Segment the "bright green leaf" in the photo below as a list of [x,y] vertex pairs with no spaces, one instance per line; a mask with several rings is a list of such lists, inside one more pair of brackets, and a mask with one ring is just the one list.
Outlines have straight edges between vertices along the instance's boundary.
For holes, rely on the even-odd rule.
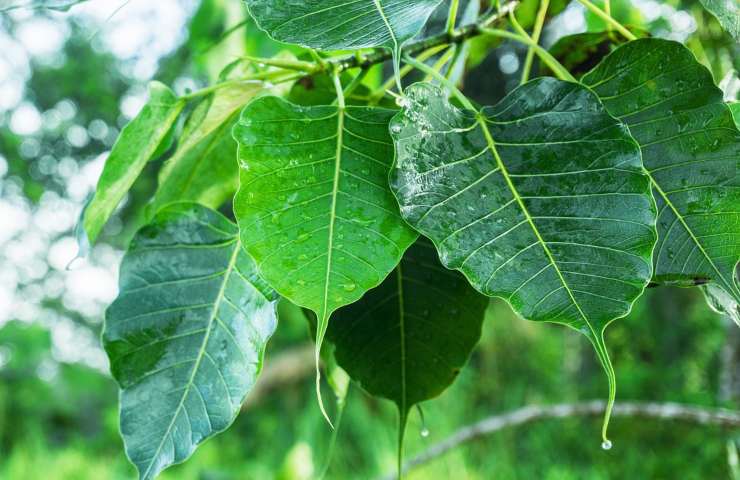
[[250,83],[219,89],[211,100],[204,102],[196,108],[182,135],[176,152],[165,164],[159,176],[159,187],[155,196],[152,208],[154,212],[166,204],[178,201],[193,201],[216,209],[233,196],[238,186],[238,165],[236,159],[237,146],[231,134],[233,128],[244,105],[256,95],[264,90],[263,83]]
[[740,301],[740,292],[734,278],[735,267],[740,259],[740,177],[737,170],[740,157],[740,134],[719,88],[714,85],[710,72],[696,60],[691,52],[679,43],[660,39],[643,39],[626,44],[607,57],[582,80],[600,96],[609,112],[627,124],[633,136],[641,146],[644,165],[651,179],[659,210],[658,227],[659,239],[654,258],[656,280],[680,282],[697,278],[711,278],[735,299]]
[[735,40],[740,41],[740,5],[737,0],[700,0],[705,9],[711,13],[718,20],[721,25]]
[[735,123],[737,128],[740,130],[740,102],[729,102],[728,106],[731,112]]
[[494,107],[485,107],[481,112],[461,111],[451,105],[442,90],[429,84],[415,84],[407,89],[407,108],[392,121],[391,132],[396,144],[397,162],[390,179],[405,219],[435,243],[444,266],[462,271],[476,289],[487,295],[503,297],[526,319],[562,323],[588,336],[613,383],[611,369],[602,334],[610,321],[627,313],[652,276],[651,256],[655,241],[655,206],[651,197],[648,177],[643,174],[638,148],[625,127],[608,115],[594,94],[582,86],[543,77],[521,86]]
[[240,246],[237,227],[220,214],[200,205],[187,203],[169,205],[136,235],[122,263],[119,296],[107,311],[103,338],[113,374],[121,388],[121,430],[127,454],[138,470],[142,479],[152,479],[164,468],[187,459],[201,442],[228,427],[234,419],[260,371],[265,346],[276,325],[276,295],[258,276],[253,262]]
[[243,244],[257,263],[261,274],[279,293],[298,305],[314,311],[318,319],[317,344],[320,348],[329,317],[337,308],[355,302],[368,290],[378,285],[399,262],[404,252],[417,236],[401,219],[387,180],[393,157],[393,147],[388,132],[388,124],[395,111],[375,108],[326,106],[301,107],[276,97],[261,97],[248,105],[233,132],[239,144],[238,156],[241,164],[240,188],[235,199],[235,211]]
[[159,82],[151,82],[149,100],[138,115],[123,129],[108,158],[98,183],[95,195],[86,209],[83,223],[90,242],[94,243],[102,228],[135,181],[148,162],[168,139],[168,135],[184,107],[185,102],[177,97],[169,88]]
[[340,366],[369,393],[389,399],[397,405],[401,420],[399,436],[402,440],[406,417],[413,405],[438,396],[452,383],[467,360],[479,337],[488,299],[475,291],[460,273],[445,269],[440,263],[433,245],[423,238],[407,250],[401,262],[380,286],[368,292],[360,301],[335,311],[326,337],[335,347],[334,355]]

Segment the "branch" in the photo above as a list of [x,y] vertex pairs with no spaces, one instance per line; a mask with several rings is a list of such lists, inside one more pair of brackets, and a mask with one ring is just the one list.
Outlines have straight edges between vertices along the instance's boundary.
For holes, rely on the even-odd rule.
[[[508,427],[517,426],[544,419],[582,416],[601,415],[605,406],[605,401],[593,401],[569,404],[559,404],[547,406],[528,406],[503,414],[491,416],[471,425],[463,427],[446,439],[433,445],[404,464],[403,471],[406,472],[440,456],[460,445],[486,436]],[[740,411],[717,408],[705,408],[672,403],[620,402],[613,407],[612,416],[641,417],[668,420],[678,420],[701,425],[713,425],[731,428],[740,427]],[[394,474],[383,477],[383,480],[393,480],[398,477]]]

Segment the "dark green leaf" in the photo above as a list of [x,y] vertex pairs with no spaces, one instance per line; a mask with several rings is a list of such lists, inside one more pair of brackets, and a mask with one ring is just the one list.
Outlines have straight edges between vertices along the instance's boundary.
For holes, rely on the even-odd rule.
[[142,479],[152,479],[164,468],[187,459],[202,441],[230,426],[260,370],[265,346],[276,325],[276,294],[257,276],[254,264],[241,247],[236,226],[216,212],[196,204],[173,204],[164,209],[136,235],[122,263],[119,296],[107,311],[103,338],[113,374],[121,388],[121,430],[128,456],[138,469]]
[[432,244],[423,238],[407,250],[401,262],[382,284],[369,292],[359,301],[338,310],[333,316],[326,337],[335,347],[335,357],[340,366],[369,393],[389,399],[397,405],[401,416],[403,429],[407,413],[413,405],[439,395],[453,382],[480,337],[481,328],[488,299],[475,291],[460,273],[443,268]]
[[279,0],[246,0],[249,11],[261,28],[276,40],[322,50],[350,50],[375,47],[385,47],[397,51],[404,43],[418,33],[441,0],[317,0],[309,1]]
[[715,16],[724,29],[736,40],[740,42],[740,5],[737,0],[700,0],[705,9]]
[[608,115],[594,94],[580,85],[543,77],[519,87],[494,107],[485,107],[480,113],[460,110],[451,105],[441,90],[429,84],[417,84],[407,88],[407,108],[392,121],[391,132],[396,144],[397,162],[390,179],[405,219],[435,243],[444,266],[462,271],[475,288],[487,295],[503,297],[526,319],[561,323],[578,330],[590,339],[611,378],[611,368],[603,341],[603,331],[610,321],[626,314],[651,278],[651,255],[655,240],[655,206],[650,194],[649,181],[643,173],[638,148],[625,127]]
[[633,136],[641,146],[644,165],[651,179],[659,210],[658,229],[659,238],[654,257],[656,281],[682,281],[695,278],[711,278],[738,301],[740,293],[734,278],[735,267],[740,257],[740,179],[737,168],[740,157],[740,134],[719,89],[714,84],[710,72],[696,60],[691,52],[679,43],[660,39],[642,39],[622,46],[609,56],[582,80],[601,97],[608,111],[628,125]]
[[86,209],[84,217],[84,227],[91,243],[94,243],[102,228],[135,181],[148,162],[168,139],[168,135],[185,105],[184,101],[180,99],[166,86],[153,81],[150,85],[150,96],[148,102],[137,116],[123,129],[108,158],[98,183],[95,195]]
[[179,201],[192,201],[214,208],[220,207],[224,202],[232,197],[238,186],[238,165],[236,159],[236,143],[231,135],[231,131],[237,120],[240,111],[249,100],[265,89],[261,83],[253,83],[219,89],[213,99],[198,106],[181,137],[177,150],[165,164],[159,176],[159,186],[152,207],[154,212],[168,203]]
[[732,102],[727,104],[732,114],[735,123],[737,128],[740,130],[740,102]]
[[[600,32],[585,32],[561,37],[548,51],[572,74],[576,77],[580,77],[597,65],[599,61],[611,52],[613,48],[626,41],[622,35],[617,34],[613,31],[604,31]],[[540,73],[544,75],[551,75],[551,70],[541,64]],[[637,31],[637,29],[629,29],[634,33],[644,37],[644,32]]]
[[256,261],[261,274],[279,293],[298,305],[314,311],[318,319],[317,343],[320,347],[329,317],[337,308],[357,301],[365,292],[379,284],[396,265],[417,236],[401,219],[387,180],[393,157],[393,147],[388,132],[388,124],[394,111],[374,108],[325,106],[301,107],[276,97],[262,97],[248,104],[233,132],[239,145],[238,157],[241,164],[240,188],[234,202],[243,244]]

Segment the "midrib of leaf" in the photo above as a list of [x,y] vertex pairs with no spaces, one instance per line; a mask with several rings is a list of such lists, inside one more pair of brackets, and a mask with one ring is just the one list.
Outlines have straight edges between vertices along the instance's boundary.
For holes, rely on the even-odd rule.
[[158,458],[166,439],[171,435],[174,424],[178,417],[186,399],[189,394],[192,387],[201,362],[205,356],[208,343],[221,303],[225,297],[226,286],[229,280],[232,271],[235,267],[240,248],[240,242],[238,238],[234,240],[234,250],[224,274],[224,280],[221,285],[214,304],[206,329],[206,333],[199,351],[194,365],[180,401],[164,434],[142,478],[148,478],[148,475],[154,465],[154,461]]
[[680,213],[664,191],[653,177],[650,171],[646,168],[644,169],[652,184],[659,193],[673,213],[689,235],[692,240],[696,245],[702,254],[722,281],[723,285],[731,291],[733,296],[736,300],[740,301],[740,292],[732,279],[728,281],[705,250],[698,237],[694,233]]
[[380,5],[380,0],[373,0],[376,8],[378,12],[386,26],[388,30],[394,45],[394,55],[396,55],[399,46],[398,41],[391,25],[390,24],[381,4]]
[[505,180],[508,187],[515,199],[547,257],[569,297],[591,332],[591,341],[595,348],[600,361],[608,377],[609,389],[609,397],[602,432],[603,440],[607,443],[606,430],[615,396],[615,375],[604,342],[602,333],[597,333],[574,296],[547,244],[542,237],[529,212],[510,177],[508,171],[497,150],[496,143],[488,129],[487,120],[481,112],[476,112],[476,120],[483,132],[488,146],[497,162],[498,168]]

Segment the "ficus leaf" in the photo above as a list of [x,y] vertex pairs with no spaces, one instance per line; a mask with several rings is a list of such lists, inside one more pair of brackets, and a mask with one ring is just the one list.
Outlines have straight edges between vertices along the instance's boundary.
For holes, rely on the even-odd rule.
[[710,72],[696,60],[691,52],[679,43],[660,39],[642,39],[621,46],[582,79],[598,94],[608,111],[628,125],[633,136],[640,145],[645,168],[651,180],[659,211],[658,226],[659,238],[654,257],[656,281],[682,281],[695,278],[709,278],[739,301],[740,293],[733,273],[740,257],[740,178],[737,173],[740,156],[740,134],[720,90],[714,85]]
[[[450,104],[442,90],[429,84],[414,84],[406,90],[407,107],[393,119],[391,130],[396,146],[397,160],[391,175],[391,186],[401,206],[402,215],[411,225],[434,242],[445,266],[462,271],[475,288],[486,295],[504,297],[525,319],[562,323],[584,333],[593,344],[610,380],[610,404],[614,394],[613,373],[603,339],[603,331],[611,321],[626,314],[651,278],[651,255],[655,240],[655,210],[647,177],[643,174],[638,148],[625,127],[608,115],[594,94],[582,86],[543,77],[520,86],[494,107],[485,107],[479,112],[460,110]],[[603,433],[605,439],[608,410]]]
[[327,338],[335,347],[334,356],[341,367],[370,394],[387,398],[396,404],[400,413],[399,446],[401,450],[407,414],[415,404],[438,396],[453,382],[479,339],[488,299],[474,290],[460,273],[443,268],[439,261],[434,247],[427,239],[419,239],[405,254],[401,262],[380,286],[370,291],[359,301],[336,311],[327,332]]
[[139,471],[140,479],[152,479],[164,468],[187,459],[202,441],[229,427],[260,372],[265,345],[276,326],[276,294],[257,275],[254,263],[241,247],[236,226],[218,213],[197,204],[171,204],[159,212],[152,221],[136,235],[122,263],[119,296],[107,311],[103,339],[110,361],[112,374],[120,385],[120,426],[127,454]]
[[379,284],[396,265],[417,236],[401,219],[387,180],[393,157],[393,147],[388,132],[388,124],[395,111],[375,108],[327,106],[300,107],[276,97],[257,98],[247,106],[234,130],[241,166],[240,187],[235,199],[235,211],[243,244],[255,260],[261,274],[279,293],[298,305],[312,310],[317,316],[317,357],[331,313],[340,307],[355,302],[366,292]]
[[262,83],[256,82],[219,89],[211,99],[204,102],[196,108],[184,130],[177,149],[172,157],[166,162],[159,175],[159,185],[151,208],[154,213],[164,205],[178,201],[193,201],[216,209],[228,199],[232,197],[238,186],[238,167],[236,159],[236,143],[230,133],[237,120],[241,109],[256,95],[266,89]]
[[740,6],[736,0],[700,0],[705,9],[711,13],[719,22],[723,29],[727,31],[735,40],[740,42]]
[[317,0],[301,2],[290,0],[246,0],[248,10],[259,26],[276,40],[321,50],[355,50],[364,48],[383,47],[392,50],[397,73],[401,46],[420,31],[441,0]]
[[102,228],[135,181],[148,162],[167,140],[169,134],[185,105],[185,101],[179,98],[166,86],[158,82],[152,82],[149,87],[150,95],[147,103],[136,117],[122,130],[107,159],[93,198],[85,211],[83,224],[90,243],[94,243]]

